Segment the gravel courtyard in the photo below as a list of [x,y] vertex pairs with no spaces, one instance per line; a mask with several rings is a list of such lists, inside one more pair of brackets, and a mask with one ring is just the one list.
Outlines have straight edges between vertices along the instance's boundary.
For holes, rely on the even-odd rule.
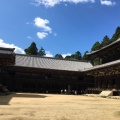
[[0,96],[0,120],[120,120],[120,99],[112,99],[96,97],[92,97],[76,95],[65,95],[49,94],[45,94],[25,93],[15,93],[5,96]]

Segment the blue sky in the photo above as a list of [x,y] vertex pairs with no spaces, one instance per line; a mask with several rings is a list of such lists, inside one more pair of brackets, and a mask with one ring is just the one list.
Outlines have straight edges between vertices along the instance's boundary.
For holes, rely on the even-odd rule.
[[15,53],[24,53],[24,49],[28,48],[32,42],[36,43],[38,50],[41,46],[45,49],[47,56],[51,57],[58,53],[62,54],[63,56],[73,54],[77,51],[80,51],[83,55],[86,50],[90,51],[93,44],[97,41],[101,42],[104,36],[107,35],[111,38],[117,27],[120,26],[120,0],[0,0],[0,47],[16,47]]

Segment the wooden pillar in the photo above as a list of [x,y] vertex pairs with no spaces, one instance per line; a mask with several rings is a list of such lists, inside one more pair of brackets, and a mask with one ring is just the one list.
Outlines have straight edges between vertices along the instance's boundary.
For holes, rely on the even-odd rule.
[[101,81],[102,83],[101,78],[100,76],[96,79],[98,79],[98,84],[97,88],[101,88]]
[[108,88],[110,91],[110,80],[108,76]]
[[2,73],[1,64],[0,66],[0,84],[1,82],[2,77],[1,76],[2,76],[1,71]]
[[119,79],[120,75],[118,73],[116,76],[116,89],[119,90],[120,88],[120,84]]
[[3,68],[1,64],[0,66],[0,83],[4,82],[3,81]]
[[99,79],[100,79],[100,89],[102,89],[103,79],[102,81],[101,75]]
[[97,86],[97,77],[95,75],[95,83],[94,88],[98,87]]
[[120,74],[118,74],[118,79],[119,91],[120,89],[120,80],[119,77],[120,79]]

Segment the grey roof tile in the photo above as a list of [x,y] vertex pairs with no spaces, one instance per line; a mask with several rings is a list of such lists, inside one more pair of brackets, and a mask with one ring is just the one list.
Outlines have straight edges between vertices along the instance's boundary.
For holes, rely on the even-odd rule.
[[115,60],[117,61],[114,61],[100,65],[99,65],[89,68],[84,69],[83,71],[89,71],[99,69],[108,67],[116,65],[120,65],[120,60]]
[[92,64],[91,63],[87,61],[88,62],[82,61],[74,61],[64,60],[52,58],[40,57],[31,56],[23,55],[16,54],[15,66],[28,67],[36,68],[51,69],[60,70],[75,71],[81,71],[85,69],[93,67],[92,66]]

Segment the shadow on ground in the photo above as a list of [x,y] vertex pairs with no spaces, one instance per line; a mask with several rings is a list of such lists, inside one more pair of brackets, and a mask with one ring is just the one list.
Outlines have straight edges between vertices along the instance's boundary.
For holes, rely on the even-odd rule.
[[30,93],[12,93],[8,95],[1,95],[0,98],[0,105],[9,105],[9,101],[10,102],[12,98],[16,97],[20,97],[23,98],[21,97],[26,98],[45,98],[48,96],[38,94]]

